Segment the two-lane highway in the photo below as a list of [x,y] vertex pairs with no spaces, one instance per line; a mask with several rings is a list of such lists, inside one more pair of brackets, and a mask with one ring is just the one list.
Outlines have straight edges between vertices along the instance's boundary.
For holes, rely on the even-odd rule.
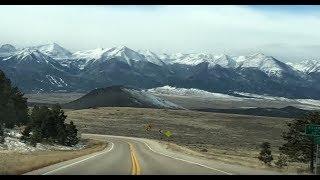
[[139,174],[146,175],[184,174],[232,174],[230,173],[214,169],[207,167],[201,166],[195,163],[182,160],[161,154],[158,153],[152,150],[150,146],[144,142],[128,138],[121,138],[106,136],[101,136],[93,137],[96,139],[104,140],[109,142],[109,146],[104,151],[93,154],[64,162],[50,166],[27,173],[26,174],[60,175],[141,175]]
[[83,137],[88,138],[106,141],[110,144],[108,146],[105,150],[67,161],[56,164],[33,171],[25,174],[38,175],[195,175],[199,174],[204,175],[221,175],[244,174],[260,174],[269,175],[282,174],[278,172],[247,167],[236,165],[228,164],[210,159],[202,158],[188,154],[171,150],[153,140],[140,138],[106,135],[90,134],[82,134]]

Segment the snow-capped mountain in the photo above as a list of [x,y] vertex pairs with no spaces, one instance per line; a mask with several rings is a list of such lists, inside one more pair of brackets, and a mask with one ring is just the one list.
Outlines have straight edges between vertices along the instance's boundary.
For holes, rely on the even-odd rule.
[[108,48],[110,49],[99,48],[91,50],[81,51],[76,52],[72,54],[73,63],[76,63],[79,68],[79,69],[83,69],[90,64],[98,60],[104,62],[115,58],[120,61],[131,66],[133,62],[149,62],[156,65],[161,66],[165,65],[165,63],[154,53],[148,50],[141,50],[137,52],[125,46],[116,46],[118,47]]
[[50,43],[52,44],[48,44],[39,46],[35,46],[34,48],[47,55],[51,57],[51,58],[58,59],[70,59],[72,54],[71,52],[66,49],[55,43]]
[[0,52],[12,52],[16,51],[16,49],[13,45],[7,44],[5,44],[0,47]]
[[7,44],[5,44],[1,46],[0,49],[0,57],[6,57],[12,55],[16,50],[16,49],[13,45]]
[[81,51],[78,51],[72,54],[72,58],[75,59],[80,59],[93,60],[100,59],[102,56],[108,49],[101,48],[97,48],[97,49]]
[[143,88],[150,88],[159,87],[167,85],[185,88],[195,88],[212,92],[227,93],[231,91],[235,91],[259,94],[267,94],[292,98],[309,98],[320,99],[320,78],[319,73],[310,73],[313,72],[319,72],[320,67],[319,62],[315,61],[304,62],[299,65],[288,65],[270,56],[260,53],[243,56],[232,56],[224,54],[219,55],[208,53],[192,53],[186,54],[180,53],[172,54],[156,53],[146,50],[142,50],[136,51],[125,46],[120,46],[109,48],[99,48],[91,50],[79,51],[72,53],[55,43],[51,44],[17,49],[10,45],[3,45],[0,49],[0,69],[4,71],[22,90],[29,91],[35,89],[40,89],[52,91],[58,90],[75,91],[85,91],[99,87],[104,87],[112,85],[125,85]]
[[34,49],[26,48],[19,51],[18,51],[11,56],[4,58],[3,61],[5,61],[11,64],[14,63],[18,64],[22,63],[26,64],[27,63],[36,63],[41,64],[43,63],[48,64],[51,62],[56,62],[55,60],[44,54],[39,51],[40,50]]
[[296,63],[296,64],[291,63],[290,65],[297,70],[301,71],[302,72],[307,73],[320,72],[320,61],[314,60],[305,60],[300,63]]
[[108,49],[101,48],[97,48],[97,49],[82,51],[78,51],[72,54],[72,56],[71,60],[66,62],[65,64],[69,66],[71,64],[72,64],[81,70],[82,70],[91,63],[97,60],[102,58],[102,56]]
[[140,54],[144,55],[147,61],[151,63],[155,64],[159,66],[161,66],[165,65],[165,61],[164,63],[159,56],[155,53],[148,50],[141,50],[137,52],[141,53]]
[[209,68],[219,65],[222,67],[227,68],[235,68],[236,63],[232,58],[227,55],[224,54],[220,55],[216,55],[203,53],[199,53],[187,54],[178,53],[170,56],[171,57],[168,58],[172,60],[167,62],[171,64],[181,64],[194,66],[204,62],[208,63]]
[[237,61],[237,67],[242,68],[255,68],[260,70],[270,76],[282,76],[282,74],[286,73],[290,74],[294,74],[296,73],[291,67],[280,61],[276,59],[271,56],[267,56],[261,53],[251,55],[247,56],[242,56],[236,59]]
[[47,55],[32,47],[22,49],[15,52],[10,56],[3,58],[0,62],[0,69],[5,72],[8,77],[17,85],[22,89],[28,92],[51,91],[64,90],[69,89],[73,89],[78,88],[77,84],[81,81],[82,77],[77,77],[71,73],[71,69],[62,66],[58,60],[54,59]]
[[131,66],[133,64],[131,63],[137,62],[146,61],[146,57],[141,54],[125,46],[119,46],[108,49],[106,52],[105,51],[102,55],[101,59],[102,61],[106,61],[113,58],[118,58],[116,59]]

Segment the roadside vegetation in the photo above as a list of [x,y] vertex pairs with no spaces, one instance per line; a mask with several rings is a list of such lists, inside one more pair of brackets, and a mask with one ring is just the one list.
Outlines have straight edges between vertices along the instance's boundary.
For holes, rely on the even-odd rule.
[[23,97],[24,94],[20,92],[18,88],[12,86],[10,80],[5,77],[4,73],[0,70],[0,143],[3,143],[5,140],[5,136],[4,129],[11,129],[15,127],[20,127],[24,129],[22,135],[21,140],[31,144],[32,146],[36,146],[37,143],[54,143],[67,146],[72,146],[78,143],[79,139],[77,135],[78,130],[77,129],[73,122],[65,123],[66,117],[67,117],[64,112],[58,104],[54,106],[50,109],[45,106],[38,107],[36,105],[30,114],[27,105],[27,99]]
[[84,139],[80,141],[86,144],[85,148],[74,150],[59,150],[41,151],[27,152],[5,151],[0,153],[0,157],[1,161],[0,166],[0,175],[14,175],[26,173],[34,170],[54,164],[87,155],[104,150],[107,146],[107,142],[101,141],[88,139]]
[[316,172],[315,171],[315,167],[316,149],[316,144],[315,140],[313,136],[309,136],[305,134],[305,129],[308,124],[311,124],[320,125],[320,112],[309,113],[308,115],[301,118],[295,119],[295,120],[291,122],[287,122],[288,130],[284,132],[282,136],[283,138],[286,142],[279,149],[282,153],[288,156],[290,161],[295,162],[308,163],[309,165],[309,171],[312,173]]
[[[307,115],[289,122],[287,124],[287,130],[283,132],[282,137],[284,139],[285,143],[281,146],[279,148],[280,153],[276,162],[274,162],[275,167],[282,169],[282,168],[286,167],[291,163],[298,163],[309,164],[309,173],[315,173],[315,167],[316,169],[315,160],[317,151],[316,146],[317,146],[316,141],[314,136],[306,135],[305,133],[305,129],[307,125],[312,124],[316,125],[320,125],[320,112],[314,112]],[[273,158],[271,150],[271,146],[269,142],[264,142],[261,146],[261,151],[258,157],[259,160],[265,164],[271,167],[272,165]]]

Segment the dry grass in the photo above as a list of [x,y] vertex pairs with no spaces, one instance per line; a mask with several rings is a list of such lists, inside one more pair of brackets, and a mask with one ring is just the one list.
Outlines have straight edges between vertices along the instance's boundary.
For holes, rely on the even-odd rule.
[[106,143],[101,141],[91,140],[87,140],[87,147],[83,149],[74,151],[41,151],[24,153],[12,152],[0,152],[0,157],[1,161],[0,166],[0,174],[4,175],[7,174],[11,175],[22,174],[34,170],[50,165],[75,158],[89,154],[105,149]]
[[[160,140],[162,137],[158,131],[159,129],[166,130],[170,130],[174,135],[166,140],[192,147],[207,148],[211,148],[236,151],[241,150],[258,150],[261,143],[267,141],[271,143],[273,150],[277,151],[278,147],[283,143],[281,136],[286,127],[285,123],[291,119],[283,118],[260,117],[254,116],[238,115],[193,111],[177,110],[149,109],[145,108],[111,107],[92,109],[67,111],[68,119],[74,121],[79,128],[81,132],[106,134],[141,137]],[[144,125],[152,123],[153,128],[147,132]]]
[[[284,142],[281,137],[282,132],[286,129],[286,122],[292,120],[285,118],[259,117],[257,116],[239,115],[206,112],[179,110],[171,110],[123,107],[105,107],[103,108],[67,111],[68,119],[75,122],[82,132],[104,134],[140,137],[159,140],[163,140],[177,144],[203,154],[208,158],[214,159],[233,164],[237,164],[261,169],[266,169],[270,168],[261,164],[257,158],[259,151],[259,145],[263,142],[267,141],[271,143],[273,153],[276,161],[279,152],[278,149]],[[289,168],[282,171],[306,171],[305,164],[292,164]],[[173,136],[169,138],[165,138],[159,134],[158,129],[173,131]],[[146,132],[145,127],[150,122],[153,126],[150,132]],[[205,148],[208,152],[200,152]]]
[[200,148],[192,148],[183,146],[168,142],[161,141],[159,142],[163,144],[169,149],[179,152],[184,152],[184,153],[199,157],[203,157],[207,159],[211,159],[216,160],[230,164],[240,165],[257,169],[260,169],[276,171],[286,173],[309,174],[308,164],[288,162],[288,166],[280,169],[276,167],[274,163],[278,158],[279,154],[274,152],[273,155],[274,161],[271,166],[267,166],[258,160],[258,156],[259,152],[257,151],[231,151],[223,150],[219,149],[209,148],[207,152],[202,152]]

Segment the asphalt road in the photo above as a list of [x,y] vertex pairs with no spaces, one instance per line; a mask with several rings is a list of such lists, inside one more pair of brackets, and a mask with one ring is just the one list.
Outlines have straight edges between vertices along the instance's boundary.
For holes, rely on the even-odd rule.
[[208,161],[200,161],[199,159],[186,155],[170,153],[156,143],[151,140],[144,140],[138,138],[88,134],[84,136],[94,139],[109,141],[108,147],[103,151],[56,164],[26,173],[26,175],[221,175],[244,174],[279,174],[276,172],[264,171],[226,164],[220,162]]

